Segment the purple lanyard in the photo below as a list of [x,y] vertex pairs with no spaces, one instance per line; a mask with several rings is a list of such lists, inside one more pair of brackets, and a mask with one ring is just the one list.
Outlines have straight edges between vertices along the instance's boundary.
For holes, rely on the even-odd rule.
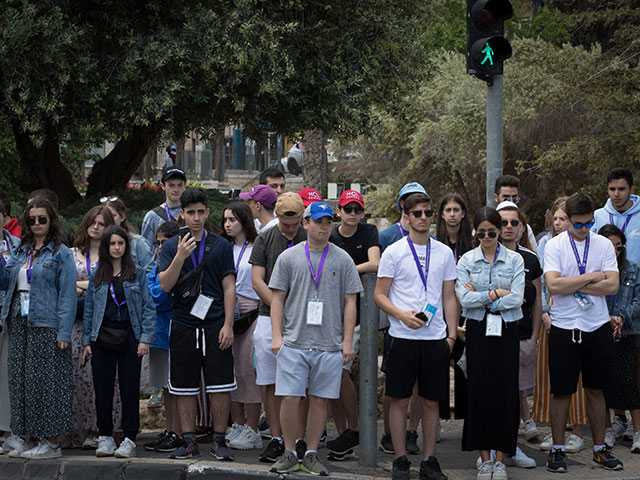
[[120,320],[120,316],[121,306],[126,304],[127,303],[126,299],[119,303],[116,297],[112,281],[109,285],[109,290],[112,298],[115,304],[116,304],[117,310],[118,320]]
[[31,247],[29,255],[27,262],[27,266],[26,275],[28,284],[32,283],[31,282],[32,265],[33,257],[33,247]]
[[305,242],[305,250],[306,256],[308,260],[309,268],[312,278],[315,282],[316,294],[319,288],[320,279],[328,251],[329,247],[328,242],[324,249],[320,262],[318,266],[318,272],[316,277],[316,275],[311,261],[309,248],[308,246],[308,242]]
[[294,240],[290,240],[292,241],[288,242],[287,247],[288,248],[290,248],[294,246]]
[[198,265],[202,262],[204,253],[204,250],[206,242],[207,234],[206,230],[203,230],[203,235],[201,241],[199,252],[198,260],[196,263],[196,258],[193,251],[191,254],[191,258],[194,268],[194,269],[198,267]]
[[[8,252],[11,253],[11,248],[9,240],[8,240],[6,232],[3,232],[3,236],[6,246]],[[6,265],[7,261],[5,259],[3,254],[0,254],[0,260],[2,261],[3,265]]]
[[[633,214],[631,214],[626,216],[626,219],[621,229],[622,232],[625,233],[626,228],[628,225],[630,221]],[[609,214],[609,223],[615,226],[615,224],[614,219],[612,214]]]
[[458,261],[457,252],[457,243],[454,249],[454,259],[457,266]]
[[248,241],[245,241],[239,254],[237,262],[235,267],[236,275],[238,273],[241,260],[246,249],[248,244]]
[[427,284],[429,271],[430,261],[431,243],[429,239],[426,248],[426,256],[424,272],[423,270],[416,252],[414,245],[409,236],[407,236],[409,246],[419,273],[422,282],[426,293],[427,289]]
[[[87,250],[86,255],[86,264],[87,274],[90,278],[91,272],[90,252],[91,251]],[[96,262],[96,266],[98,263],[99,262]]]
[[172,214],[171,216],[170,211],[166,202],[164,204],[165,213],[166,211],[167,222],[171,222],[173,219]]
[[404,230],[402,227],[401,222],[399,222],[396,224],[398,228],[401,235],[401,238],[404,238],[405,235]]
[[590,243],[590,237],[588,236],[586,237],[586,241],[583,256],[582,263],[581,263],[575,242],[571,234],[567,232],[573,252],[577,262],[580,274],[585,274],[587,262]]

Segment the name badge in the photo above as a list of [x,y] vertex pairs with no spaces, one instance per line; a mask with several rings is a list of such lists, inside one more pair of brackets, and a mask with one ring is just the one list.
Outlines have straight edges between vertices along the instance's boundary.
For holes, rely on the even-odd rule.
[[204,320],[214,299],[203,294],[199,294],[190,312],[190,314],[201,320]]
[[425,327],[428,327],[431,321],[435,315],[437,311],[437,307],[436,307],[432,305],[427,301],[426,300],[422,307],[421,311],[425,314],[426,318]]
[[320,326],[322,325],[323,305],[323,300],[315,298],[309,300],[307,304],[307,315],[306,321],[307,325]]
[[583,310],[587,310],[593,307],[594,305],[593,301],[591,300],[589,296],[583,293],[579,292],[574,292],[572,295],[578,304]]
[[21,315],[25,317],[28,316],[29,312],[29,292],[20,292],[21,314]]
[[501,337],[502,335],[502,318],[500,314],[496,314],[488,313],[487,315],[486,328],[485,334],[488,338],[488,336]]

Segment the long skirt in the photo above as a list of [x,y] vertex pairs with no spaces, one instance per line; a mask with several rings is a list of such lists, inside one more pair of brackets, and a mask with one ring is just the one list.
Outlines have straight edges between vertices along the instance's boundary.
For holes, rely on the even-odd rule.
[[638,388],[637,373],[636,335],[623,335],[619,342],[613,342],[613,370],[612,381],[608,388],[604,388],[604,394],[607,407],[611,409],[624,410],[629,410],[640,409],[640,392]]

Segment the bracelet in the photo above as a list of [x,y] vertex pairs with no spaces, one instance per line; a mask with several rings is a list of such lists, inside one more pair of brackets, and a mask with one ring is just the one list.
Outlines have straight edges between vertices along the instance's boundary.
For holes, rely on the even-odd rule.
[[496,299],[500,298],[499,293],[498,295],[497,290],[494,290],[495,296],[496,294]]
[[454,341],[455,343],[456,339],[452,337],[446,337],[447,340],[450,339]]

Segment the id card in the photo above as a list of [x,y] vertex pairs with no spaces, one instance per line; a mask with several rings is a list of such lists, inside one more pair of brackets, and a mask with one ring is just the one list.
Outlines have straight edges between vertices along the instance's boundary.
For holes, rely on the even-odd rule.
[[29,297],[30,293],[28,292],[20,292],[21,314],[21,315],[25,317],[28,316],[29,312]]
[[437,311],[437,307],[436,307],[432,305],[427,301],[426,300],[422,307],[421,311],[423,312],[427,319],[425,323],[425,327],[428,327],[432,319],[435,315]]
[[496,314],[488,313],[487,316],[485,336],[489,336],[502,337],[502,318],[500,314]]
[[201,320],[204,320],[214,299],[203,294],[199,294],[190,312],[190,314]]
[[307,301],[307,317],[306,321],[307,325],[322,326],[323,305],[323,301],[320,299],[314,298]]
[[578,304],[583,310],[587,310],[593,307],[594,305],[593,301],[591,300],[589,296],[580,292],[574,292],[572,295]]

